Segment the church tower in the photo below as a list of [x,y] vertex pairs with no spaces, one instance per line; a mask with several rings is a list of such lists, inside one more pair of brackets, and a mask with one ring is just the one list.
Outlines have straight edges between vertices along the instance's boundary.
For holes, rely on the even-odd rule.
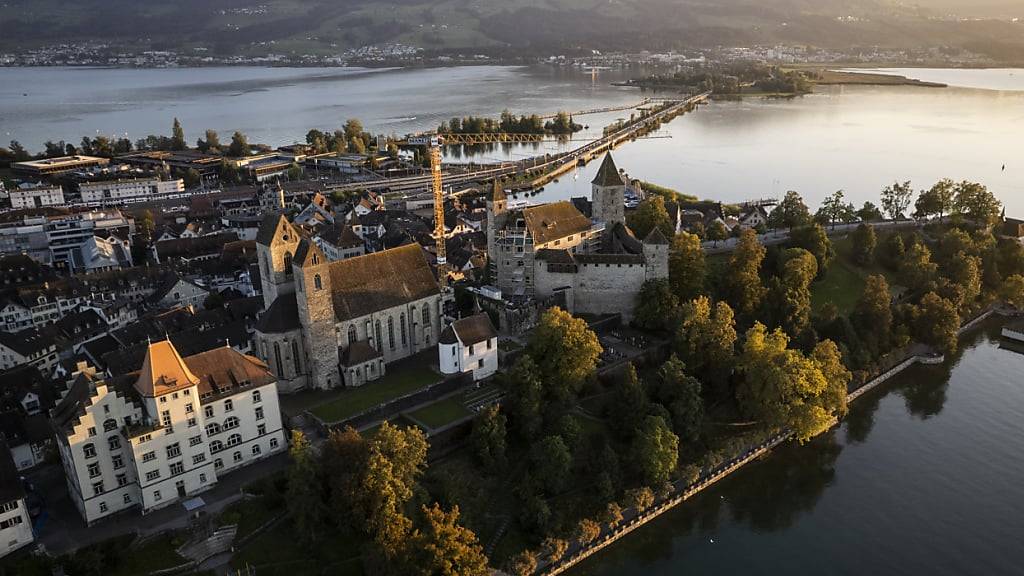
[[319,389],[331,389],[341,385],[338,338],[335,333],[335,321],[329,265],[327,258],[315,243],[307,239],[301,239],[294,258],[295,295],[300,323],[303,328],[303,343],[306,353],[305,361],[309,375],[309,385]]
[[606,223],[606,230],[610,229],[616,223],[625,224],[624,204],[625,200],[625,184],[622,177],[617,168],[610,152],[605,156],[596,176],[592,182],[592,215],[594,220]]
[[500,178],[495,178],[491,195],[486,204],[487,208],[487,222],[486,226],[489,272],[492,281],[497,278],[497,262],[499,257],[497,243],[497,231],[507,211],[508,201]]
[[257,248],[261,286],[266,310],[280,295],[294,292],[292,261],[298,247],[300,236],[297,230],[281,214],[273,214],[263,217],[257,236]]

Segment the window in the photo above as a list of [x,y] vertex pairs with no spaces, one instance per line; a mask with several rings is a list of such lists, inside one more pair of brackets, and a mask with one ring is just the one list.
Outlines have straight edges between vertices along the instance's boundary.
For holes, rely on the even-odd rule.
[[155,460],[156,456],[154,451],[150,451],[143,454],[143,459],[142,459],[144,463],[149,462]]
[[112,461],[114,469],[120,469],[124,467],[123,459],[120,455],[116,455],[112,457]]
[[204,408],[205,417],[210,418],[214,416],[214,409],[212,405],[209,405]]
[[286,277],[291,277],[293,273],[292,266],[292,255],[290,252],[286,252],[284,258],[284,263],[285,273]]
[[126,493],[123,497],[123,502],[126,504],[130,504],[132,500],[131,499],[131,495]]
[[114,431],[117,427],[117,423],[115,419],[108,419],[104,421],[103,427],[105,432]]
[[285,376],[284,374],[280,347],[279,343],[275,342],[274,344],[275,364],[276,369],[277,373],[279,379],[283,379]]
[[162,500],[162,496],[160,490],[156,490],[153,494],[154,494],[154,501],[158,501]]
[[190,396],[191,394],[191,389],[185,389],[182,393],[186,396]]
[[167,398],[166,396],[162,396],[159,398],[159,402],[161,403],[165,403],[167,402]]
[[391,350],[394,350],[396,346],[395,345],[394,322],[393,318],[389,317],[388,320],[388,329],[389,345]]
[[92,484],[92,487],[94,495],[99,495],[103,493],[104,491],[104,487],[103,482],[97,482]]
[[160,476],[160,471],[158,470],[153,470],[146,473],[146,480],[148,481],[152,481],[158,479]]
[[122,487],[126,485],[127,485],[128,481],[127,480],[126,474],[122,473],[123,474],[118,474],[116,477],[118,487]]
[[174,399],[178,399],[179,398],[179,394],[176,392],[175,391],[172,395],[173,400]]
[[493,346],[494,339],[488,339],[487,342],[487,349],[490,350],[494,347]]
[[169,465],[171,475],[178,475],[184,473],[184,468],[183,463],[179,461]]
[[147,442],[151,440],[151,435],[149,434],[145,434],[147,435],[140,436],[139,439],[139,443],[141,444]]
[[481,358],[478,362],[478,368],[480,369],[484,368],[484,360],[482,359]]
[[92,458],[96,457],[96,452],[94,444],[88,443],[83,446],[83,451],[85,458]]
[[474,355],[475,351],[475,345],[470,345],[469,348],[469,354],[470,356]]
[[291,344],[292,350],[294,369],[295,374],[297,375],[301,373],[300,358],[299,350],[298,345],[298,340],[293,340]]
[[382,349],[383,342],[382,337],[382,328],[381,323],[378,319],[375,324],[375,340],[374,345],[378,350]]
[[208,436],[213,436],[218,434],[222,431],[220,425],[215,422],[211,422],[206,425],[206,432]]
[[260,455],[261,451],[261,447],[257,444],[252,446],[252,453],[255,457],[256,456]]
[[0,530],[4,530],[12,527],[18,525],[22,524],[23,520],[22,514],[11,518],[7,520],[0,522]]
[[197,465],[205,461],[205,457],[206,457],[204,453],[199,453],[201,454],[194,455],[192,460],[194,465]]
[[425,329],[426,328],[430,327],[431,323],[429,305],[424,304],[422,308],[422,323]]
[[99,507],[99,511],[103,513],[107,512],[108,508],[107,504],[104,502],[100,502]]
[[206,474],[200,474],[199,477],[200,483],[206,483],[207,479],[206,478]]
[[189,439],[189,444],[190,446],[194,446],[198,445],[202,443],[202,436],[200,435],[196,435],[198,436],[194,436]]
[[259,424],[257,428],[258,434],[260,436],[266,434],[266,425],[264,424]]
[[120,438],[117,436],[112,436],[108,438],[108,446],[111,451],[120,449],[121,445],[120,442]]
[[210,450],[214,453],[223,450],[223,444],[221,441],[215,440],[210,443]]
[[242,459],[242,455],[240,451],[237,451],[233,453],[233,461],[237,463],[241,461]]
[[185,406],[185,412],[188,413],[192,413],[194,412],[193,405],[192,403],[187,403]]
[[257,390],[252,392],[252,399],[253,403],[260,403],[261,401],[261,391]]
[[96,436],[97,432],[95,427],[89,427],[87,430],[89,438],[90,437]]
[[357,333],[355,325],[351,325],[348,329],[347,339],[347,343],[350,347],[357,339]]
[[187,423],[189,428],[197,426],[197,422],[196,418],[193,417],[188,419]]
[[87,469],[89,477],[91,478],[100,477],[101,473],[100,465],[97,463],[93,463],[88,465]]
[[167,458],[174,458],[180,456],[181,452],[179,443],[175,443],[168,446],[166,450]]
[[322,283],[321,276],[317,273],[314,277],[314,282],[315,290],[322,290]]
[[275,437],[276,438],[271,438],[270,442],[270,446],[272,450],[278,447],[279,443],[277,438]]
[[239,418],[235,417],[230,417],[225,420],[223,427],[224,430],[228,430],[240,427],[240,422]]
[[257,420],[261,420],[264,419],[264,412],[262,407],[257,407],[255,410],[255,415]]
[[220,459],[216,459],[214,462],[215,471],[224,467],[223,461]]
[[227,446],[231,447],[239,444],[242,442],[242,438],[240,434],[234,434],[228,437]]
[[401,344],[403,348],[407,346],[406,323],[406,318],[404,312],[400,314],[400,318],[399,323]]

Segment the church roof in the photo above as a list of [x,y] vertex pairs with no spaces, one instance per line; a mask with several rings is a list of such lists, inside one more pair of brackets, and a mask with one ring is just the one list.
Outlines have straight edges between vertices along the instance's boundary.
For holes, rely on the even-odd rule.
[[143,395],[147,397],[154,397],[193,386],[198,384],[200,380],[189,368],[168,339],[163,341],[149,344],[144,362],[135,385],[136,389]]
[[592,222],[585,216],[571,203],[566,201],[546,204],[525,208],[523,214],[526,225],[532,236],[535,245],[540,245],[578,233],[585,232],[591,228]]
[[276,334],[298,330],[300,326],[296,297],[295,293],[288,293],[279,295],[260,318],[255,329],[262,334]]
[[302,267],[312,266],[327,263],[327,259],[317,244],[307,238],[303,238],[300,242],[293,258],[293,264]]
[[382,357],[382,354],[374,348],[368,342],[359,340],[352,343],[342,351],[341,364],[346,367],[353,367]]
[[604,158],[596,176],[592,182],[593,185],[602,186],[623,186],[623,179],[617,168],[613,159],[611,153],[607,153]]
[[337,320],[342,321],[359,317],[439,294],[440,288],[420,244],[412,243],[396,248],[331,263],[329,269],[334,310]]
[[270,246],[279,229],[283,226],[291,226],[283,215],[277,214],[269,214],[263,218],[258,231],[256,239],[257,243],[266,246]]

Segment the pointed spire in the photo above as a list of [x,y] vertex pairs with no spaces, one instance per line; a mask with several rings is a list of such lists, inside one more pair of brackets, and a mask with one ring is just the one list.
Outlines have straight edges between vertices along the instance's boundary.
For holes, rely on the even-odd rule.
[[617,168],[610,152],[605,155],[597,174],[592,182],[593,185],[606,187],[615,186],[620,186],[624,185],[622,177]]

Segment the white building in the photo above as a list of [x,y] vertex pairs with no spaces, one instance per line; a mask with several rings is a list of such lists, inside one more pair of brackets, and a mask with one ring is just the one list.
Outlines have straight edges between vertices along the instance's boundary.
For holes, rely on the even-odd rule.
[[450,325],[442,332],[439,342],[439,363],[443,374],[472,373],[473,379],[477,381],[493,375],[498,369],[498,356],[497,333],[488,315],[483,313],[456,321]]
[[80,365],[80,372],[51,414],[57,433],[57,444],[66,475],[69,494],[88,524],[117,512],[136,507],[144,514],[212,488],[221,475],[286,449],[278,402],[276,380],[263,362],[225,346],[182,359],[169,340],[150,345],[141,371],[114,379],[103,379],[93,370]]
[[154,196],[182,193],[186,190],[182,179],[162,181],[158,178],[142,178],[140,179],[122,179],[82,183],[78,187],[82,202],[107,204],[123,202],[144,200]]
[[47,206],[59,206],[64,204],[65,200],[63,190],[61,186],[46,185],[42,184],[36,185],[23,185],[11,190],[9,197],[13,209],[20,209],[37,208]]
[[33,542],[34,538],[31,521],[26,504],[24,490],[10,453],[6,445],[0,442],[0,558]]

